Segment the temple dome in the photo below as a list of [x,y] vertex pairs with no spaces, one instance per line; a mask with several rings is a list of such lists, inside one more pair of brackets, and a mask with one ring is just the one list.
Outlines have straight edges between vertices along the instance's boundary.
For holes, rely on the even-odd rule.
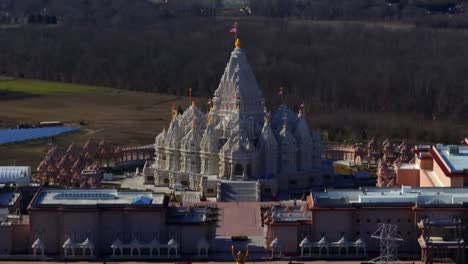
[[312,247],[313,245],[313,243],[306,237],[301,241],[299,246],[302,248]]
[[159,247],[160,245],[160,241],[156,238],[158,237],[154,237],[150,242],[150,244],[149,242],[150,246],[155,247]]
[[317,245],[324,245],[328,244],[328,242],[325,236],[323,236],[317,243]]
[[94,248],[94,245],[92,241],[87,237],[83,243],[81,243],[82,248],[83,247],[90,248]]
[[170,248],[179,248],[179,244],[176,240],[172,238],[172,239],[169,240],[167,244]]
[[365,245],[365,242],[360,238],[359,238],[353,243],[356,245]]
[[200,143],[200,149],[202,152],[209,153],[218,153],[219,151],[219,142],[218,138],[217,133],[214,126],[210,124],[206,127]]
[[259,144],[260,148],[266,149],[269,150],[277,150],[278,146],[278,144],[270,125],[268,121],[267,120],[264,124],[259,140]]
[[37,238],[33,243],[31,247],[34,249],[45,249],[45,245],[43,241],[39,238]]
[[62,248],[74,248],[76,247],[76,243],[71,240],[71,238],[69,238],[63,243]]
[[280,130],[285,122],[285,118],[286,120],[288,129],[293,130],[294,130],[298,121],[298,118],[295,112],[290,109],[287,105],[283,104],[281,104],[277,110],[273,112],[273,114],[271,120],[271,124],[272,128],[276,131]]
[[132,247],[136,248],[141,247],[142,244],[135,236],[131,241],[129,245]]
[[181,150],[185,151],[198,152],[200,148],[200,142],[202,138],[202,135],[200,130],[198,126],[194,123],[188,133],[182,138],[181,143]]
[[273,248],[281,248],[282,246],[282,244],[280,240],[276,237],[275,238],[270,244],[270,247]]
[[294,133],[298,143],[302,146],[311,146],[312,142],[312,139],[308,125],[304,117],[300,114],[298,118],[298,120],[296,128]]
[[295,138],[289,130],[288,130],[286,124],[280,132],[278,138],[279,140],[281,152],[293,152],[297,151],[297,143]]
[[155,139],[155,146],[158,147],[164,147],[165,143],[166,135],[166,129],[162,129],[164,130],[156,136]]
[[117,237],[111,245],[111,248],[121,248],[123,245],[122,241],[118,238]]
[[183,131],[179,124],[179,122],[177,118],[175,118],[172,120],[166,135],[165,147],[167,148],[174,149],[178,149],[180,145],[180,142],[183,136]]
[[66,151],[65,155],[75,157],[79,155],[80,151],[80,150],[74,142],[70,144]]
[[234,139],[233,144],[231,150],[231,154],[234,155],[238,155],[250,153],[256,150],[247,137],[243,136],[236,136]]
[[184,111],[184,112],[179,118],[179,125],[184,128],[184,134],[188,132],[191,128],[193,122],[195,121],[197,126],[201,128],[203,128],[205,124],[205,114],[201,111],[199,109],[195,104],[196,103],[192,103],[192,105]]

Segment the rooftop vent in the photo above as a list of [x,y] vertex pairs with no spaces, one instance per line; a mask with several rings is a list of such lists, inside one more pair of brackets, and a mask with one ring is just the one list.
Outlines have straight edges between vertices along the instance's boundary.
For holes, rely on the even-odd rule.
[[459,147],[455,145],[451,145],[450,147],[449,145],[449,154],[452,155],[458,155],[459,153]]

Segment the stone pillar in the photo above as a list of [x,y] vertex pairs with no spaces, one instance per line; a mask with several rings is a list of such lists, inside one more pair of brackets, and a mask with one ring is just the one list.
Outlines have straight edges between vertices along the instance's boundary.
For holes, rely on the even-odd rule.
[[230,175],[229,177],[232,182],[235,172],[235,164],[231,162],[230,163]]
[[247,165],[244,161],[242,164],[243,170],[242,178],[245,182],[247,179]]
[[257,202],[261,201],[261,186],[260,181],[257,181],[256,186],[256,200]]
[[222,184],[223,183],[219,182],[217,184],[217,201],[221,201],[222,195]]

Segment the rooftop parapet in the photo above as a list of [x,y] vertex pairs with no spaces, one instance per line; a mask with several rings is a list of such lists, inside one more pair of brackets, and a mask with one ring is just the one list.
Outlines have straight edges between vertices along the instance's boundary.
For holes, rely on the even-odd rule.
[[161,207],[166,205],[166,200],[165,195],[156,193],[139,191],[135,192],[129,192],[106,189],[41,189],[31,203],[31,208],[54,207],[71,207],[82,206],[101,207],[105,206],[110,207],[121,207],[126,206],[145,207]]
[[314,207],[342,207],[365,206],[377,206],[414,205],[420,207],[463,207],[468,201],[468,189],[462,188],[417,188],[405,186],[401,188],[374,188],[355,190],[329,190],[322,192],[311,192]]

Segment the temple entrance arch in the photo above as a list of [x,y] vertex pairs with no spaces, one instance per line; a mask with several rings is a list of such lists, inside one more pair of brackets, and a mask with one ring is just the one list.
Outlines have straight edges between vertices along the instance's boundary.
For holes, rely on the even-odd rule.
[[354,160],[354,161],[356,165],[362,165],[362,158],[359,154],[359,156],[356,156]]
[[240,164],[235,164],[234,171],[234,175],[237,176],[242,176],[244,171],[243,166]]

